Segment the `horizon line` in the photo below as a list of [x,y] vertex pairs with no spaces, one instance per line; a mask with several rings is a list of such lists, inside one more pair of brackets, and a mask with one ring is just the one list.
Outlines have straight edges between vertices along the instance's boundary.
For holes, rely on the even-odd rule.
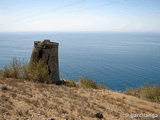
[[108,32],[109,33],[141,33],[152,32],[156,32],[154,33],[159,32],[160,32],[160,30],[153,30],[149,31],[0,31],[0,33],[40,33],[45,32],[45,33],[49,32],[47,33],[51,32],[64,33],[104,33],[102,32],[106,33]]

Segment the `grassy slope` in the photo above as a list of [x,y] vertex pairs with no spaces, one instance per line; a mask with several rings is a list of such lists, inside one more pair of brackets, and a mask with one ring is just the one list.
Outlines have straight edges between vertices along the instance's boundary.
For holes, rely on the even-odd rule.
[[[109,120],[127,120],[131,119],[124,116],[125,112],[130,114],[134,113],[141,114],[139,113],[154,114],[160,114],[160,104],[156,103],[153,103],[141,100],[135,97],[107,90],[86,89],[73,87],[50,85],[39,83],[34,83],[24,80],[17,79],[5,78],[0,77],[0,119],[9,119],[14,118],[25,119],[29,118],[29,119],[33,118],[35,120],[40,120],[44,118],[51,118],[57,120],[62,120],[66,119],[70,120],[74,119],[79,120],[92,120],[97,119],[95,116],[96,113],[103,113],[104,119]],[[151,120],[151,118],[148,119]]]

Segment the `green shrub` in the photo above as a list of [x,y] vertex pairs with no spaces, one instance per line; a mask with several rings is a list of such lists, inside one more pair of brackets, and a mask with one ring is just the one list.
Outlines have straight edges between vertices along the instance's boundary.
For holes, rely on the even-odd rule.
[[127,88],[125,92],[127,94],[135,96],[141,98],[141,99],[153,102],[160,102],[160,86],[159,88],[157,84],[151,85],[150,85],[146,83],[142,85],[138,88],[133,89],[131,88]]
[[151,85],[147,84],[143,84],[145,85],[142,85],[140,89],[141,89],[141,90],[140,94],[142,99],[145,99],[149,101],[156,102],[160,102],[160,86],[159,88],[157,84]]
[[41,60],[40,60],[37,62],[33,62],[29,64],[27,62],[18,60],[14,58],[13,57],[13,61],[10,64],[10,65],[4,67],[4,69],[2,73],[2,76],[6,77],[17,78],[15,79],[22,78],[35,82],[50,83],[51,83],[51,78],[49,74],[48,67],[48,66],[43,64]]
[[106,86],[102,84],[98,84],[98,89],[107,89],[107,87]]
[[5,77],[9,77],[16,78],[17,79],[22,77],[22,62],[19,61],[15,58],[13,58],[13,61],[9,64],[11,65],[6,65],[4,68],[2,75]]
[[48,67],[48,66],[43,64],[41,60],[37,61],[39,62],[33,62],[23,67],[24,77],[24,78],[34,82],[51,83],[51,78],[49,74]]
[[125,92],[123,93],[130,95],[138,97],[140,97],[140,91],[142,91],[138,88],[132,89],[134,88],[127,88]]
[[3,70],[0,70],[0,76],[4,75],[3,74]]
[[66,80],[66,86],[71,87],[76,87],[77,86],[75,82],[74,81]]
[[105,86],[101,84],[97,84],[93,79],[86,77],[80,77],[80,82],[81,86],[87,88],[100,89],[106,89],[106,87]]
[[6,67],[5,65],[4,70],[2,73],[2,76],[5,77],[12,77],[11,69],[9,69],[7,65]]

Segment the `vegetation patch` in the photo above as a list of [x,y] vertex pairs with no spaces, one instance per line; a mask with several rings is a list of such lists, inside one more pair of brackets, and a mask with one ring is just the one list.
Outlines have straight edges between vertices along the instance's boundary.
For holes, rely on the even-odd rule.
[[68,80],[64,81],[66,82],[66,86],[71,87],[76,87],[77,86],[76,82]]
[[105,85],[101,84],[97,84],[93,79],[86,77],[80,77],[79,82],[80,80],[80,85],[85,88],[89,88],[98,89],[107,89],[107,87]]
[[146,83],[142,85],[138,88],[133,89],[131,88],[126,89],[125,93],[131,95],[141,98],[141,99],[153,102],[158,102],[159,104],[160,100],[160,86],[159,88],[158,84],[150,85]]
[[[8,65],[7,65],[3,68],[5,69],[0,71],[0,75],[4,77],[20,79],[24,79],[35,82],[48,83],[46,84],[51,83],[51,76],[49,74],[48,66],[44,64],[43,63],[40,59],[37,63],[37,61],[34,61],[30,63],[27,63],[27,62],[23,60],[23,61],[18,60],[15,58],[13,58],[12,62]],[[79,82],[80,82],[80,86],[85,88],[102,89],[106,89],[107,87],[102,84],[97,84],[93,79],[86,77],[80,77]],[[66,86],[71,87],[76,87],[78,86],[75,81],[66,80]]]
[[3,70],[0,70],[0,76],[4,75],[3,74]]
[[3,68],[5,69],[0,71],[0,75],[2,75],[4,77],[9,77],[11,78],[22,79],[20,78],[28,80],[35,82],[50,83],[51,83],[51,78],[48,71],[48,66],[43,64],[41,60],[40,59],[37,63],[36,61],[31,63],[30,64],[24,61],[24,60],[22,61],[18,60],[15,58],[13,58],[12,62],[8,65]]
[[51,78],[48,71],[48,66],[43,64],[43,63],[40,59],[37,63],[36,61],[29,64],[23,67],[24,78],[31,81],[36,82],[47,83],[51,83]]
[[2,76],[7,77],[16,78],[17,79],[22,77],[22,62],[18,60],[15,58],[13,58],[13,60],[10,64],[5,66],[3,71]]

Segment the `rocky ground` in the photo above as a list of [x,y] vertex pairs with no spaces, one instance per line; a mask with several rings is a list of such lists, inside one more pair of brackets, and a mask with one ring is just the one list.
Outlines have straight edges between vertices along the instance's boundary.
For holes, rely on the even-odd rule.
[[6,78],[0,77],[0,120],[59,120],[96,120],[100,119],[105,120],[151,120],[154,118],[154,120],[160,120],[160,117],[156,116],[160,114],[160,104],[148,102],[137,98],[132,96],[126,95],[122,93],[115,92],[108,90],[86,89],[79,87],[68,87],[63,85],[61,86],[44,84],[40,83],[35,83],[28,81],[20,79],[16,79]]

